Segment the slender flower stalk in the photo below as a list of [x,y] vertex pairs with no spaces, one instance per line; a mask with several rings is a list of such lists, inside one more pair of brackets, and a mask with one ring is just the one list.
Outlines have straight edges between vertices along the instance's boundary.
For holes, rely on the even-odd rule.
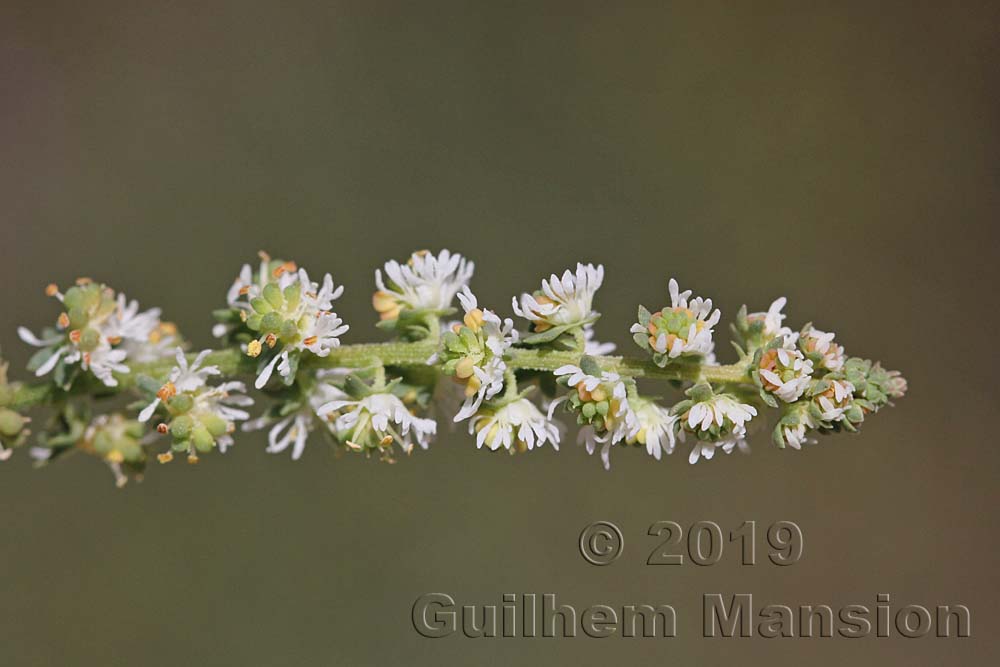
[[[183,452],[189,462],[233,444],[237,423],[246,431],[267,429],[267,451],[302,459],[310,442],[321,440],[334,449],[394,462],[396,453],[428,449],[437,432],[434,406],[455,405],[446,418],[467,422],[477,448],[519,454],[559,447],[564,428],[555,418],[556,409],[571,415],[579,427],[578,440],[609,469],[612,449],[641,448],[655,461],[673,454],[679,442],[690,443],[689,462],[712,460],[716,453],[747,452],[749,427],[770,420],[772,441],[780,448],[800,449],[822,435],[858,430],[867,417],[906,394],[906,379],[876,362],[849,356],[832,334],[807,324],[797,332],[785,325],[787,299],[777,298],[765,312],[738,311],[732,325],[738,359],[722,366],[715,359],[715,329],[723,315],[711,302],[668,280],[669,304],[653,312],[641,306],[631,331],[640,355],[612,356],[616,346],[595,340],[595,299],[604,279],[604,267],[581,263],[542,281],[540,290],[512,297],[512,312],[526,322],[519,332],[513,319],[481,306],[469,286],[475,265],[459,254],[415,252],[406,262],[388,261],[376,274],[372,304],[391,340],[380,343],[342,343],[349,327],[331,308],[343,291],[327,272],[319,283],[295,263],[261,253],[258,265],[244,264],[228,291],[219,290],[225,306],[215,312],[218,349],[191,354],[177,327],[107,286],[83,278],[64,292],[52,284],[45,293],[60,302],[55,324],[37,335],[21,326],[18,337],[38,350],[28,365],[35,382],[11,382],[0,360],[0,462],[25,447],[36,460],[51,464],[69,451],[82,451],[105,462],[119,485],[142,475],[151,457],[164,462]],[[639,382],[670,381],[662,389],[684,393],[667,399],[643,395]],[[136,399],[122,409],[101,412],[107,398],[125,395]],[[446,324],[458,297],[462,320]],[[28,411],[48,408],[48,418],[33,420]],[[246,393],[249,379],[257,391],[256,400]],[[259,402],[264,408],[252,418],[249,409]]]

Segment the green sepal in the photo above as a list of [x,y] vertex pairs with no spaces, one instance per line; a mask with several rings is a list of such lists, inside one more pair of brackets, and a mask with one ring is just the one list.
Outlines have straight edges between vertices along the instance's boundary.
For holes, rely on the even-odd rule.
[[684,393],[695,402],[702,402],[711,398],[714,394],[711,385],[705,382],[701,382],[693,386]]
[[29,360],[27,366],[27,370],[31,372],[35,372],[47,362],[55,352],[57,348],[53,346],[40,349],[33,354]]
[[360,400],[374,393],[369,385],[368,385],[356,375],[352,373],[345,378],[343,388],[347,394],[356,400]]
[[585,355],[580,358],[579,366],[582,371],[588,375],[600,378],[602,376],[603,370],[594,358],[588,355]]
[[783,432],[783,423],[779,422],[774,428],[772,432],[772,440],[778,448],[783,449],[786,447],[786,443]]

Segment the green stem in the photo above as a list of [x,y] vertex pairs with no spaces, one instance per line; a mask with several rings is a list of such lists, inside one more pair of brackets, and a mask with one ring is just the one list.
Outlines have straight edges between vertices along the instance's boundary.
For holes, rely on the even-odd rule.
[[[346,345],[333,349],[327,357],[312,357],[303,362],[303,367],[322,368],[363,368],[378,364],[388,366],[423,366],[437,349],[437,342],[432,341],[375,343]],[[716,366],[704,366],[696,363],[680,362],[660,368],[649,359],[643,358],[612,356],[602,356],[594,358],[603,369],[616,372],[626,377],[695,382],[701,379],[709,382],[731,384],[753,384],[745,363]],[[551,372],[565,365],[578,365],[581,355],[580,351],[552,351],[527,348],[511,349],[508,367],[512,370],[530,370]],[[215,350],[206,357],[204,365],[217,365],[224,377],[251,376],[255,374],[257,363],[237,349]],[[35,384],[16,385],[11,408],[21,410],[49,402],[60,391],[50,382],[43,381]],[[134,387],[137,377],[145,375],[158,379],[166,378],[175,363],[171,357],[155,362],[131,365],[131,373],[115,375],[120,384],[108,391],[123,391]]]

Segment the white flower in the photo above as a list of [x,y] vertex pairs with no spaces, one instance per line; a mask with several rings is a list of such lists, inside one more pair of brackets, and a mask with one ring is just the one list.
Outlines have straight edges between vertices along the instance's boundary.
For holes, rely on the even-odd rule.
[[752,313],[747,316],[749,322],[763,322],[764,326],[762,331],[765,341],[773,338],[779,335],[783,336],[789,342],[794,342],[796,335],[790,328],[782,325],[786,317],[782,311],[787,302],[786,297],[781,297],[773,301],[767,312],[760,312]]
[[587,325],[583,327],[584,337],[584,354],[592,356],[603,356],[612,354],[616,348],[615,343],[602,343],[596,340],[594,331],[592,325]]
[[481,448],[484,444],[491,450],[516,448],[523,451],[543,446],[548,441],[558,450],[560,436],[558,427],[546,418],[538,408],[527,398],[518,398],[497,409],[478,414],[470,420],[469,433],[476,433],[477,447]]
[[[306,398],[305,404],[297,411],[273,423],[268,433],[268,446],[265,451],[269,453],[280,453],[292,446],[291,458],[298,461],[304,451],[309,434],[313,431],[318,420],[325,424],[325,420],[318,419],[317,410],[329,402],[346,399],[346,394],[336,387],[320,380],[313,387]],[[251,431],[263,428],[273,421],[264,417],[245,423],[242,430]]]
[[649,347],[655,352],[673,360],[682,355],[711,355],[714,349],[713,328],[721,318],[720,310],[712,308],[712,300],[699,297],[691,298],[691,290],[680,291],[677,281],[671,277],[668,286],[672,306],[651,314],[648,324],[636,323],[629,330],[635,334],[645,334],[648,338]]
[[721,449],[726,454],[732,453],[732,451],[737,450],[744,454],[749,453],[749,447],[746,442],[746,429],[742,427],[736,427],[730,435],[719,440],[714,441],[696,440],[689,455],[689,463],[693,465],[702,459],[707,461],[712,459],[717,449]]
[[202,366],[203,362],[212,350],[203,350],[198,354],[193,362],[189,364],[182,348],[178,347],[175,351],[175,356],[177,364],[169,373],[167,381],[157,394],[156,398],[142,410],[138,418],[140,422],[148,422],[160,403],[178,393],[193,392],[206,385],[208,377],[221,374],[220,369],[216,365]]
[[807,424],[803,423],[782,427],[785,443],[789,446],[797,450],[801,449],[803,444],[814,444],[816,440],[807,436],[808,430]]
[[475,414],[484,400],[490,400],[503,389],[506,366],[503,356],[518,338],[511,319],[502,320],[490,310],[478,308],[477,300],[468,287],[464,287],[458,296],[465,312],[464,325],[456,325],[454,335],[446,335],[442,349],[427,361],[432,364],[445,360],[447,372],[453,373],[456,380],[465,381],[465,401],[453,421],[461,421]]
[[[576,365],[565,365],[553,371],[573,392],[553,401],[549,408],[550,419],[556,406],[567,401],[592,424],[581,429],[578,440],[586,444],[588,453],[593,453],[598,443],[602,444],[601,458],[607,470],[610,466],[609,457],[610,447],[617,443],[635,438],[640,430],[640,422],[628,399],[626,387],[619,374],[611,371],[602,371],[600,377],[589,374]],[[605,403],[607,408],[604,414],[597,406]]]
[[[343,286],[335,287],[330,273],[324,276],[322,286],[312,281],[304,269],[299,269],[294,279],[277,291],[267,285],[262,290],[253,284],[249,289],[251,300],[259,296],[265,296],[266,305],[257,301],[254,309],[262,308],[265,312],[257,312],[248,319],[248,324],[256,331],[268,317],[293,326],[290,334],[283,329],[277,336],[270,331],[248,345],[247,353],[251,356],[259,356],[265,343],[269,348],[281,343],[281,348],[260,371],[254,385],[259,389],[267,383],[276,367],[281,377],[288,378],[292,368],[290,355],[308,351],[320,357],[328,356],[330,351],[340,345],[339,337],[350,329],[336,314],[330,311],[333,303],[343,292]],[[294,292],[297,280],[298,292]]]
[[161,322],[153,329],[145,340],[126,339],[121,346],[127,353],[127,358],[135,363],[148,363],[160,360],[172,355],[181,341],[176,326],[171,323]]
[[826,422],[833,422],[842,420],[852,398],[855,388],[853,384],[846,380],[832,380],[827,390],[813,398],[821,412],[821,419]]
[[193,363],[189,365],[182,349],[178,347],[175,352],[177,364],[170,372],[167,381],[158,393],[157,397],[140,412],[139,421],[144,422],[148,421],[163,400],[172,396],[179,392],[193,391],[205,385],[207,377],[221,373],[217,366],[200,367],[202,363],[211,350],[204,350],[198,354]]
[[106,340],[102,340],[96,349],[89,352],[80,352],[81,366],[84,370],[89,370],[107,386],[112,387],[117,386],[118,382],[112,375],[116,372],[125,374],[131,371],[124,363],[128,353],[122,349],[113,349]]
[[659,461],[664,453],[671,454],[674,450],[676,440],[675,427],[677,420],[676,416],[671,415],[670,410],[662,407],[652,401],[641,398],[630,402],[634,409],[639,426],[639,429],[632,440],[644,445],[648,454]]
[[[735,429],[743,429],[748,422],[757,414],[756,408],[751,405],[740,403],[731,396],[726,394],[715,394],[706,400],[694,403],[685,417],[685,424],[692,431],[708,431],[714,427],[727,431]],[[726,428],[731,424],[734,428]]]
[[343,411],[335,420],[334,427],[352,449],[369,449],[377,447],[386,447],[394,442],[398,443],[407,454],[412,450],[415,443],[425,450],[428,446],[430,438],[437,432],[435,420],[415,417],[398,397],[390,393],[375,393],[358,400],[335,400],[319,407],[317,412],[321,417],[331,413]]
[[766,350],[762,353],[758,367],[758,371],[762,387],[772,393],[785,402],[795,402],[808,388],[813,370],[812,361],[806,358],[798,349],[781,347]]
[[700,459],[711,460],[714,456],[717,443],[699,440],[696,440],[688,459],[690,464],[696,464]]
[[224,453],[233,443],[232,433],[235,429],[235,422],[249,419],[249,413],[242,408],[253,405],[253,399],[245,395],[246,388],[244,383],[236,381],[228,381],[217,386],[197,391],[194,395],[194,405],[190,412],[191,416],[200,421],[205,421],[212,416],[220,418],[227,423],[227,433],[217,437],[215,441],[220,451]]
[[145,342],[160,325],[160,308],[155,308],[139,313],[139,303],[133,299],[130,303],[123,294],[119,293],[117,297],[117,308],[107,319],[101,329],[102,334],[114,345],[124,340],[129,340],[137,342]]
[[49,355],[34,372],[39,377],[52,371],[59,363],[70,364],[80,363],[81,369],[90,371],[107,386],[118,386],[113,374],[131,372],[124,362],[129,356],[129,343],[146,341],[154,330],[160,326],[159,308],[140,313],[138,302],[129,302],[123,294],[116,295],[109,287],[83,281],[63,295],[52,285],[46,292],[61,301],[73,317],[63,311],[57,322],[58,329],[40,338],[24,327],[18,327],[18,336],[26,343],[36,347],[49,349]]
[[798,344],[806,354],[814,354],[820,356],[820,366],[832,372],[838,372],[842,369],[845,362],[844,348],[838,344],[833,342],[836,334],[821,331],[810,325],[799,335]]
[[610,450],[613,444],[612,439],[607,435],[599,435],[595,429],[591,426],[584,426],[579,429],[577,440],[578,444],[584,444],[589,455],[593,455],[597,448],[598,443],[601,445],[600,455],[603,466],[606,470],[610,470]]
[[457,292],[471,280],[475,265],[457,253],[453,254],[445,249],[436,256],[426,251],[413,253],[406,264],[391,260],[385,263],[384,268],[387,281],[383,280],[382,272],[376,269],[376,284],[379,290],[373,297],[373,304],[383,320],[396,319],[402,309],[441,311],[448,311]]
[[576,274],[567,269],[561,278],[555,274],[542,281],[541,291],[532,294],[522,294],[519,302],[516,296],[512,303],[515,313],[533,323],[535,332],[542,332],[553,327],[569,326],[591,322],[599,316],[592,308],[593,298],[603,281],[604,271],[603,266],[577,263]]

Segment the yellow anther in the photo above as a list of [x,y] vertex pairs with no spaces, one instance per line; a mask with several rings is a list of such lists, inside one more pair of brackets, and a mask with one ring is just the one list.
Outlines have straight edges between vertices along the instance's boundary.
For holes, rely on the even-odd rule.
[[362,446],[350,440],[346,440],[346,446],[354,451],[360,451],[364,448]]
[[253,340],[248,343],[247,352],[247,356],[254,358],[260,355],[262,350],[262,346],[259,340]]
[[53,297],[57,295],[59,291],[58,287],[55,283],[51,283],[45,287],[45,292],[46,296]]
[[288,261],[275,268],[273,272],[273,277],[277,278],[287,272],[293,272],[297,270],[297,265],[293,261]]
[[474,376],[468,378],[464,392],[467,397],[475,395],[479,390],[481,386],[481,382],[478,377]]
[[200,461],[199,460],[198,456],[194,453],[193,452],[188,454],[187,458],[187,462],[190,464],[196,464]]
[[167,434],[169,431],[169,426],[165,423],[159,423],[156,428],[157,432],[161,434]]
[[274,348],[277,341],[277,337],[272,333],[268,333],[265,337],[265,342],[269,348]]
[[479,331],[482,326],[484,319],[483,312],[480,308],[476,308],[466,314],[463,319],[466,326],[474,331]]
[[156,395],[161,401],[165,402],[176,395],[177,392],[176,387],[173,383],[168,381],[157,391]]
[[87,285],[93,282],[89,277],[80,277],[75,280],[76,284],[80,286]]
[[607,399],[607,394],[604,388],[598,385],[591,393],[591,399],[598,402],[603,401]]
[[303,344],[306,346],[310,346],[315,345],[318,341],[318,336],[310,336],[303,340]]
[[81,340],[82,334],[81,330],[74,330],[69,333],[69,337],[72,342],[77,343]]
[[68,327],[70,323],[69,317],[67,313],[61,312],[57,319],[57,323],[60,328],[64,329]]
[[379,290],[375,292],[372,297],[372,304],[374,309],[378,312],[386,312],[398,306],[394,296],[387,292]]
[[381,447],[386,447],[391,445],[393,441],[393,436],[387,435],[380,440],[379,445]]
[[170,462],[173,460],[174,456],[172,452],[162,453],[157,455],[157,459],[161,464],[165,464]]
[[474,360],[470,357],[464,357],[455,365],[455,374],[457,378],[464,379],[473,377],[475,365]]

